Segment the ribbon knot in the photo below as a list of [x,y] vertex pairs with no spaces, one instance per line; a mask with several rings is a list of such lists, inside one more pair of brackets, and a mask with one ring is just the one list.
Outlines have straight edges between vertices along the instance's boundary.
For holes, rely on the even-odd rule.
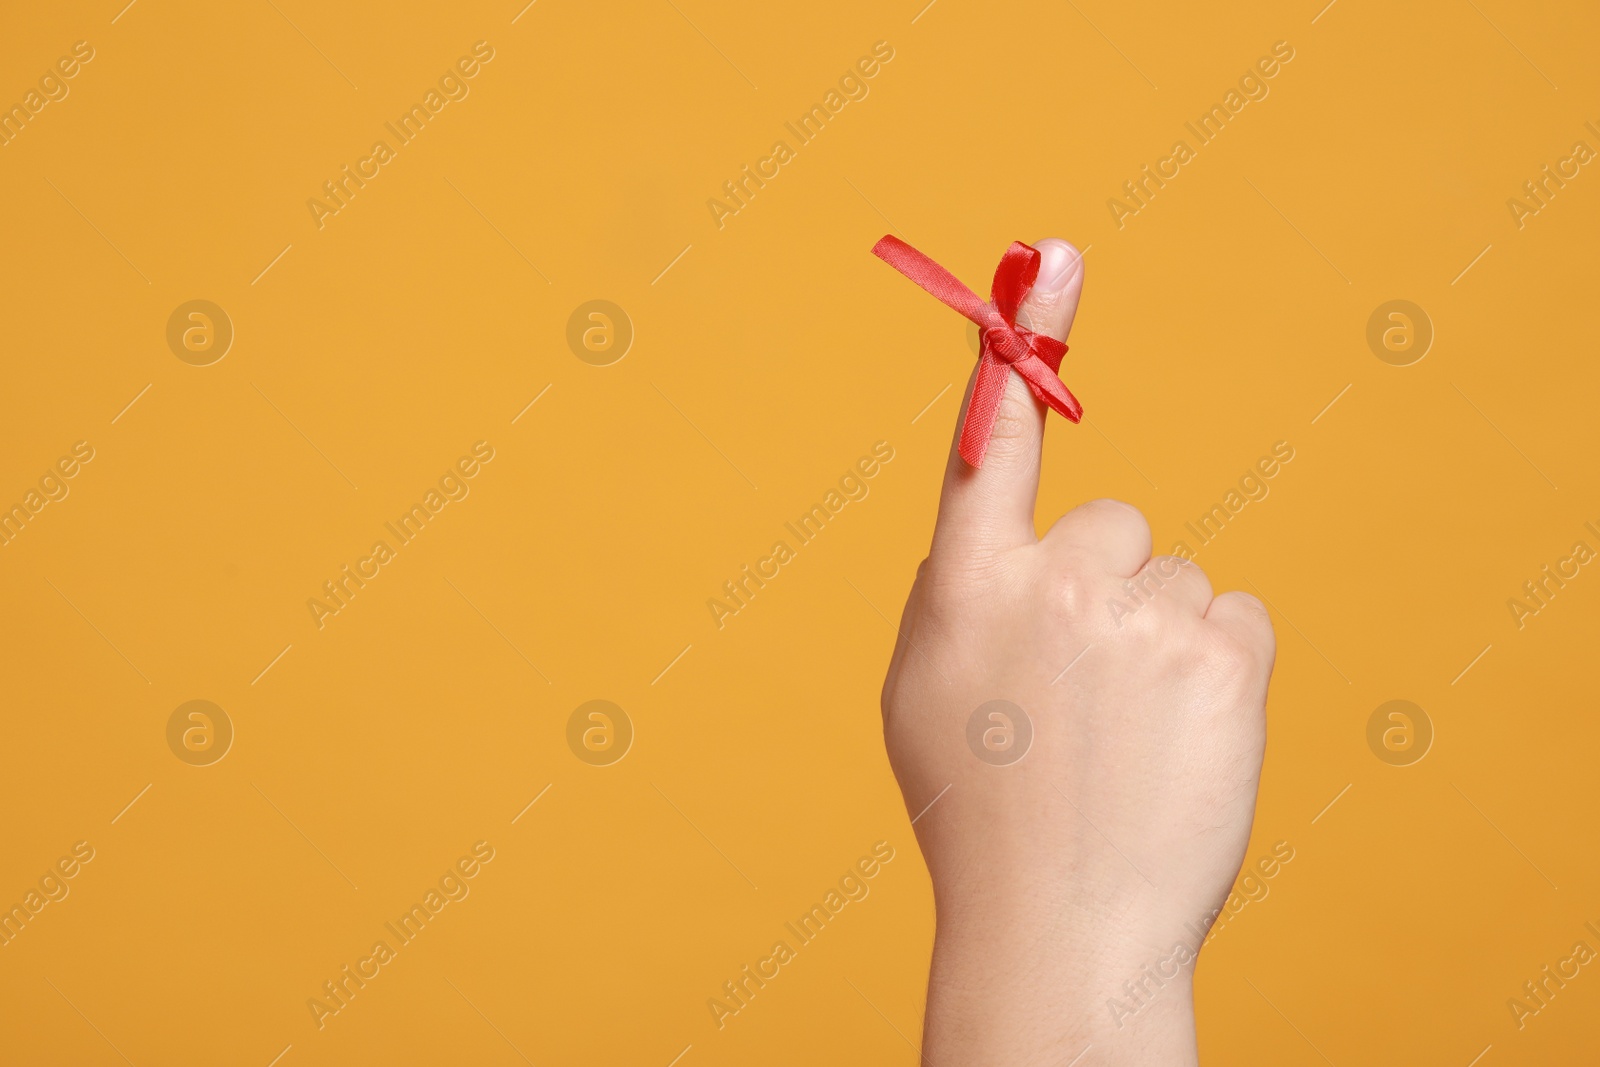
[[1059,367],[1068,347],[1062,342],[1016,324],[1017,315],[1039,272],[1041,253],[1022,242],[1013,242],[996,268],[989,302],[983,301],[943,267],[899,239],[885,235],[872,249],[873,254],[980,327],[979,369],[959,438],[959,453],[970,466],[981,467],[1010,373],[1016,371],[1039,400],[1074,423],[1082,418],[1082,406],[1059,378]]
[[1004,325],[984,328],[980,334],[980,359],[986,352],[1000,362],[1010,366],[1033,354],[1033,347],[1019,335],[1025,333],[1036,337],[1022,327],[1012,327]]

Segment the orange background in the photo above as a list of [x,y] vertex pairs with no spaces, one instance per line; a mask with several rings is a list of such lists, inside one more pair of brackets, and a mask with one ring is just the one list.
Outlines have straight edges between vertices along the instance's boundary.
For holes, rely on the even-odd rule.
[[[80,39],[95,55],[0,153],[6,232],[0,504],[18,503],[78,440],[95,455],[0,553],[6,698],[0,903],[19,902],[79,840],[96,854],[0,953],[6,1064],[674,1063],[914,1063],[933,913],[929,885],[881,747],[876,698],[901,603],[923,552],[970,351],[959,319],[867,254],[890,228],[982,290],[1008,240],[1060,235],[1087,247],[1087,290],[1065,370],[1089,422],[1050,425],[1040,525],[1087,497],[1120,496],[1144,508],[1164,549],[1281,439],[1296,456],[1198,557],[1218,587],[1257,589],[1273,606],[1280,646],[1252,859],[1286,839],[1296,856],[1206,951],[1197,975],[1202,1058],[1225,1064],[1550,1064],[1600,1057],[1600,980],[1585,969],[1519,1030],[1506,1004],[1599,921],[1592,651],[1600,589],[1588,566],[1519,631],[1506,602],[1600,523],[1594,453],[1593,269],[1600,182],[1586,166],[1519,228],[1506,202],[1600,123],[1600,15],[1589,5],[1305,3],[1135,10],[1099,0],[1001,5],[473,2],[356,9],[286,0],[228,5],[111,0],[15,10],[0,37],[0,102],[18,101]],[[898,850],[858,901],[720,1031],[705,1004],[880,839]],[[748,606],[718,629],[705,605],[881,439],[896,457]],[[306,1004],[480,840],[496,853],[455,901],[320,1030]],[[306,605],[479,440],[495,450],[469,487],[320,630]],[[319,229],[306,205],[479,40],[495,54],[425,129]],[[1280,40],[1295,50],[1256,100],[1119,229],[1107,205]],[[721,229],[706,205],[881,40],[895,57]],[[620,763],[590,767],[567,748],[568,716],[592,698],[624,708],[636,737]],[[568,349],[567,318],[593,298],[625,308],[636,336],[621,362],[593,367]],[[1393,367],[1367,346],[1368,316],[1393,298],[1419,304],[1437,335],[1421,362]],[[224,308],[236,337],[220,362],[192,367],[167,347],[168,316],[193,298]],[[221,706],[237,734],[221,762],[187,766],[166,743],[173,709],[198,698]],[[1367,719],[1392,698],[1419,704],[1436,734],[1422,761],[1394,767],[1367,747]]]

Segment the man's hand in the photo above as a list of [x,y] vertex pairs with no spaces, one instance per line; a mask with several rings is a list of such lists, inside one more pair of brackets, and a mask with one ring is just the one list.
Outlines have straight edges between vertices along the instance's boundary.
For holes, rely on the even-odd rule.
[[[1061,517],[1041,540],[1033,526],[1046,411],[1013,373],[982,469],[971,469],[951,449],[931,551],[911,591],[883,692],[886,745],[933,880],[937,923],[925,1027],[924,1056],[935,1067],[1069,1063],[1092,1042],[1089,1064],[1195,1063],[1191,958],[1239,870],[1248,843],[1265,741],[1265,700],[1276,647],[1267,612],[1247,593],[1214,594],[1198,566],[1169,557],[1152,558],[1151,530],[1137,508],[1113,500],[1091,500]],[[1018,321],[1032,330],[1065,340],[1079,302],[1084,268],[1076,248],[1054,239],[1039,243],[1042,270]]]

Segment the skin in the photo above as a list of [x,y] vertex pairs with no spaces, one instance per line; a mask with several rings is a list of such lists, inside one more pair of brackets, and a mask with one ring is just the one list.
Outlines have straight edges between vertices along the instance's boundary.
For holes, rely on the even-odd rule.
[[[1275,653],[1273,628],[1260,601],[1239,591],[1216,596],[1197,565],[1152,555],[1150,527],[1136,508],[1113,500],[1093,500],[1072,510],[1038,538],[1034,520],[1046,410],[1012,373],[983,468],[969,468],[951,447],[932,544],[909,597],[882,696],[886,746],[933,881],[937,918],[925,1021],[924,1058],[936,1066],[1065,1064],[1093,1045],[1082,1064],[1194,1064],[1197,1057],[1192,991],[1193,954],[1239,872],[1249,838],[1265,742],[1265,701]],[[1065,341],[1083,289],[1083,259],[1070,244],[1052,239],[1038,243],[1043,267],[1018,322]],[[983,761],[968,744],[968,723],[980,705],[1000,698],[1021,707],[1034,734],[1023,757],[1005,766]],[[1159,983],[1143,975],[1181,945],[1189,964]],[[1005,747],[1005,720],[982,720],[1002,759],[1020,750]],[[1136,1001],[1124,983],[1145,981]]]

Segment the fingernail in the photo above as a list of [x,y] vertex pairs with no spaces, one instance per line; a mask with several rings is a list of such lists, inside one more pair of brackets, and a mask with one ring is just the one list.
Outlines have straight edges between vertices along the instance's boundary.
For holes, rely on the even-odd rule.
[[1052,292],[1061,290],[1082,271],[1082,256],[1077,250],[1065,242],[1053,238],[1040,242],[1035,246],[1041,254],[1041,264],[1035,287]]

